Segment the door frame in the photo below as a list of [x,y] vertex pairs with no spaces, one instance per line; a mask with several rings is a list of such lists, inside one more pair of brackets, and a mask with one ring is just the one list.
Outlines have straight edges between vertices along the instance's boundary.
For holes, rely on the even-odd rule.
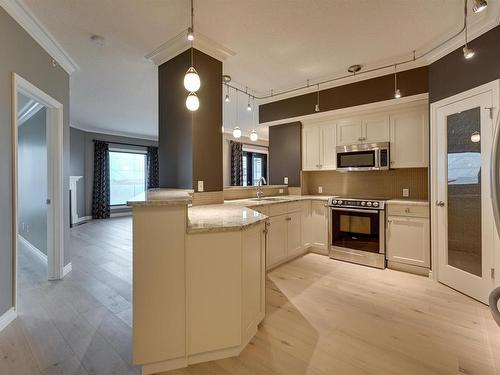
[[47,207],[47,222],[48,226],[47,239],[48,280],[57,280],[63,278],[64,254],[64,225],[63,206],[64,198],[63,175],[63,105],[28,81],[17,74],[13,72],[12,77],[12,169],[13,173],[12,186],[12,203],[13,267],[13,306],[17,308],[17,288],[18,248],[17,244],[18,226],[18,135],[17,106],[17,94],[21,93],[36,100],[47,108],[47,157],[48,163],[47,167],[48,176],[47,197],[51,202]]
[[[435,102],[430,104],[430,169],[429,174],[431,182],[430,184],[431,192],[430,208],[431,218],[431,269],[429,277],[437,281],[439,280],[439,252],[438,233],[439,229],[437,224],[438,212],[437,202],[439,189],[437,176],[438,156],[437,148],[438,146],[438,109],[474,96],[490,92],[492,96],[493,108],[493,114],[492,124],[495,126],[493,119],[495,119],[499,110],[500,80],[498,79]],[[496,266],[500,257],[494,254],[493,267],[497,268]],[[498,242],[498,237],[494,242],[494,248],[497,248]],[[497,280],[494,284],[498,284]]]

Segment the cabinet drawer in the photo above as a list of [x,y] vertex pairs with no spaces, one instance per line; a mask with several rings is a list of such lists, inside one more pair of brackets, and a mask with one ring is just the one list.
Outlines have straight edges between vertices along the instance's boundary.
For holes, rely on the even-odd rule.
[[268,206],[269,208],[268,207],[269,216],[275,216],[284,214],[288,212],[288,204],[286,203],[280,203],[278,204],[273,204]]
[[288,203],[288,212],[293,212],[302,211],[303,207],[303,205],[301,201],[295,201],[297,202],[292,202]]
[[429,207],[427,206],[405,205],[395,204],[388,204],[388,215],[401,216],[418,217],[422,217],[426,218],[429,217]]

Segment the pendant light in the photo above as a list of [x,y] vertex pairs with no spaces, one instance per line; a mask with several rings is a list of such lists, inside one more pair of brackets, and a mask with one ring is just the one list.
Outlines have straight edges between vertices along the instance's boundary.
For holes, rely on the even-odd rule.
[[238,123],[238,91],[236,90],[235,112],[236,124],[235,128],[233,130],[233,137],[237,139],[241,137],[242,135],[241,129],[239,128]]
[[473,2],[473,6],[472,8],[474,13],[478,13],[484,11],[487,7],[488,4],[486,0],[474,0]]
[[188,40],[191,41],[191,66],[187,71],[185,75],[183,83],[185,88],[188,92],[193,93],[198,91],[201,85],[201,81],[199,76],[196,70],[193,65],[194,65],[193,60],[193,47],[192,42],[194,39],[194,20],[193,22],[194,15],[194,11],[193,0],[191,0],[191,26],[188,30]]
[[319,112],[320,110],[320,97],[319,84],[317,84],[317,102],[315,106],[315,112]]
[[[254,128],[251,132],[250,135],[250,140],[254,142],[258,141],[258,134]],[[255,124],[255,111],[253,111],[252,116],[252,123]],[[254,99],[254,108],[255,106],[255,97]]]
[[395,69],[394,76],[394,98],[398,99],[401,98],[401,93],[398,87],[397,86],[397,66],[395,63],[394,68]]
[[248,112],[252,111],[252,107],[250,103],[250,95],[248,95],[248,101],[247,108],[246,108]]
[[226,90],[225,101],[226,103],[230,102],[229,91],[229,87],[226,83]]
[[190,111],[194,111],[198,110],[199,106],[200,105],[199,100],[195,92],[191,92],[186,99],[186,106]]
[[464,12],[464,16],[465,36],[465,44],[463,48],[463,52],[465,59],[471,59],[475,54],[475,53],[474,49],[468,46],[468,32],[467,17],[468,9],[467,4],[467,0],[465,0]]

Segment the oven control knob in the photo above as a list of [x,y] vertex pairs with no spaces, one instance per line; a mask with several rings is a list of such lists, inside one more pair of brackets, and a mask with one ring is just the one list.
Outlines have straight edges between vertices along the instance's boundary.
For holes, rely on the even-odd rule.
[[379,205],[379,203],[377,202],[373,202],[373,207],[378,207]]
[[361,206],[365,206],[366,204],[365,200],[364,202],[363,200],[361,203]]
[[337,202],[340,206],[343,202],[342,200],[338,200]]
[[333,204],[337,204],[337,200],[333,200],[332,203]]
[[368,202],[365,204],[369,207],[373,206],[372,205],[372,202]]

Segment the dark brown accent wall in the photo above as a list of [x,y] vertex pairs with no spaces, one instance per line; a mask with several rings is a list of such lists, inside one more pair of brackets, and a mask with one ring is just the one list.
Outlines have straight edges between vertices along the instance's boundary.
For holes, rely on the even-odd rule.
[[159,66],[159,170],[161,187],[196,189],[198,180],[204,180],[204,191],[222,191],[223,183],[222,166],[222,87],[220,83],[222,74],[222,62],[215,59],[195,49],[193,55],[194,65],[197,70],[201,80],[201,87],[197,94],[200,101],[200,108],[195,112],[190,112],[185,105],[185,101],[188,94],[183,85],[183,78],[190,65],[190,49]]
[[500,78],[500,26],[498,26],[470,42],[470,46],[475,50],[476,54],[472,59],[468,60],[464,58],[462,48],[461,47],[431,64],[429,68],[429,98],[430,102],[435,102],[440,100],[494,80]]
[[[320,91],[320,111],[327,111],[392,99],[394,98],[394,75],[390,74],[345,85],[331,88]],[[264,104],[259,106],[259,122],[262,123],[305,115],[314,113],[317,95],[315,92]],[[428,67],[426,66],[404,71],[398,73],[398,85],[403,96],[409,96],[428,92]]]
[[301,181],[300,177],[301,169],[301,133],[302,125],[300,121],[286,124],[269,127],[269,184],[274,185],[280,185],[284,183],[284,177],[288,177],[288,186],[293,187],[301,187]]

